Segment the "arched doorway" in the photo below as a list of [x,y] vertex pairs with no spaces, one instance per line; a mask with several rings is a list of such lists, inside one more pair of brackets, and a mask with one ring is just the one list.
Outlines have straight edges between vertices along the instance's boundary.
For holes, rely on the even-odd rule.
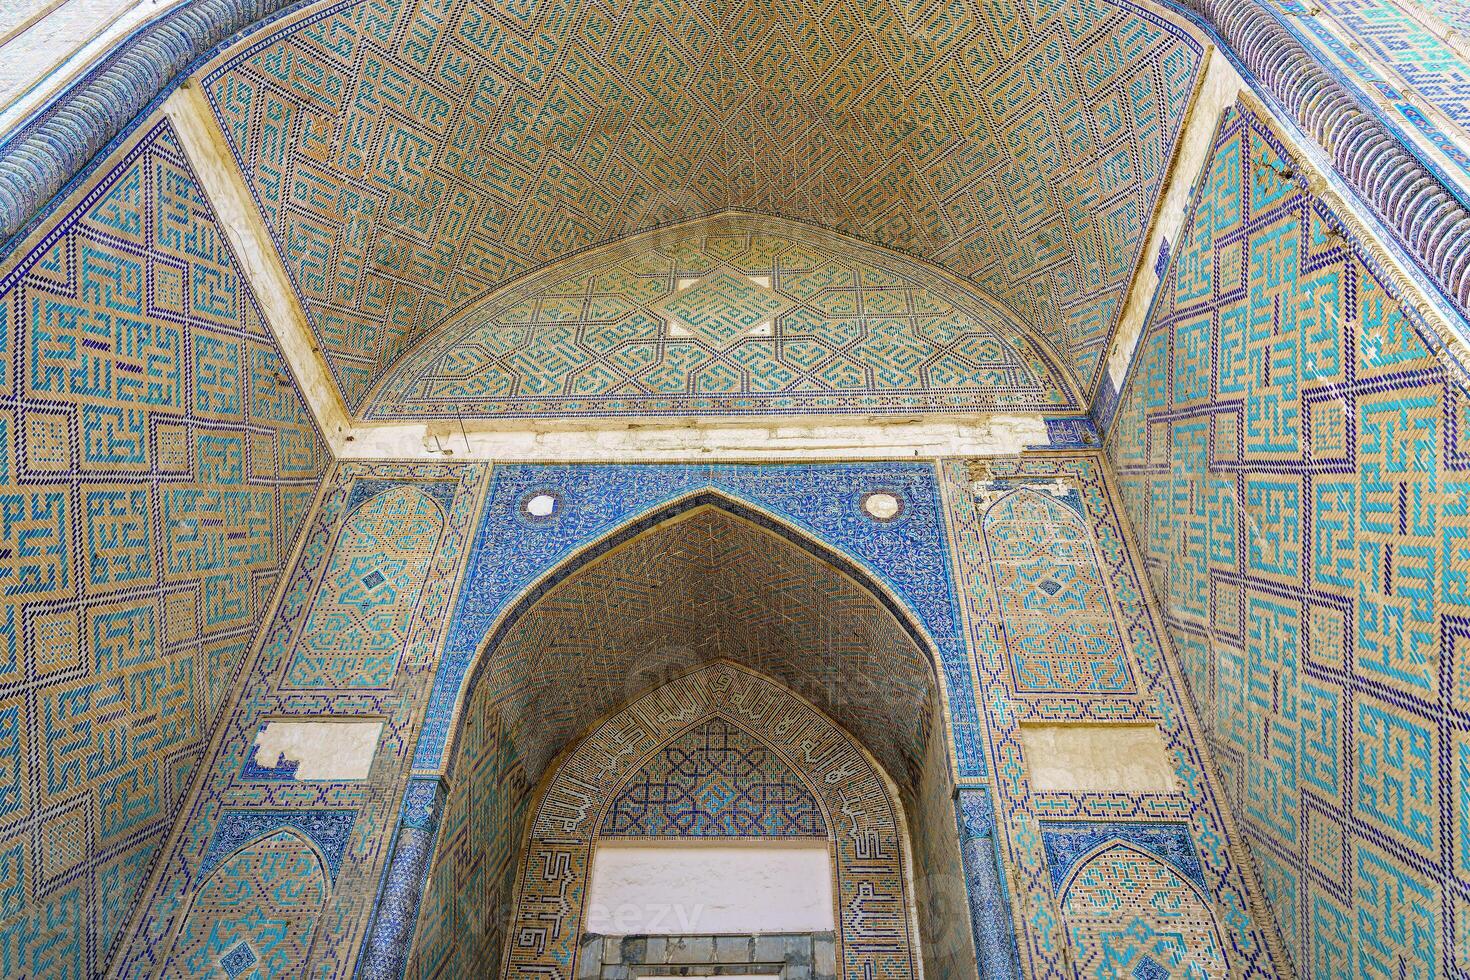
[[[796,541],[712,501],[687,509],[672,508],[669,517],[568,572],[563,569],[516,618],[497,629],[466,695],[457,740],[450,756],[450,788],[407,976],[498,974],[516,942],[553,943],[552,936],[517,935],[511,913],[534,802],[587,734],[645,695],[697,670],[722,661],[763,675],[845,731],[891,780],[898,811],[909,815],[915,880],[906,911],[922,935],[923,971],[931,976],[975,976],[952,800],[952,760],[943,713],[943,691],[920,632],[840,559],[826,561],[817,542]],[[554,941],[562,950],[574,948],[582,920],[558,913]],[[564,956],[536,974],[573,976],[574,964]]]

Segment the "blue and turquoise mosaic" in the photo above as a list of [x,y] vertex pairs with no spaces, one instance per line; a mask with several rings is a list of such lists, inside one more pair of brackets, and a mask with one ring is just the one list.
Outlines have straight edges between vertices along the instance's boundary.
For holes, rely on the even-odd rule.
[[[569,557],[602,551],[680,512],[712,501],[760,523],[785,522],[825,544],[823,558],[850,563],[859,576],[885,584],[900,622],[913,623],[921,632],[920,649],[937,649],[947,688],[960,772],[983,775],[984,763],[974,726],[975,702],[952,583],[934,467],[926,463],[842,463],[810,466],[699,465],[597,466],[512,465],[496,467],[441,659],[414,761],[416,772],[437,772],[443,764],[464,687],[476,653],[514,618],[506,613],[527,608],[557,582]],[[875,488],[902,494],[905,519],[879,523],[862,511],[862,496]],[[551,519],[532,523],[521,518],[522,499],[541,493],[554,494],[561,503]]]
[[98,167],[86,191],[71,199],[0,264],[0,689],[0,892],[0,975],[97,976],[171,825],[294,541],[307,516],[329,456],[170,125],[155,116]]
[[1464,444],[1470,400],[1406,301],[1382,280],[1334,213],[1308,190],[1269,124],[1238,106],[1221,123],[1174,260],[1143,334],[1107,446],[1173,641],[1261,874],[1271,909],[1303,976],[1462,976],[1470,928],[1470,740],[1470,648],[1467,644],[1470,460]]

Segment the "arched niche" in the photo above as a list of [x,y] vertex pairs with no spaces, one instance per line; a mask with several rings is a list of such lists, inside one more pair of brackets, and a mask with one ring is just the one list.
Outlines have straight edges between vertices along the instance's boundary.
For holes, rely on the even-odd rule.
[[175,958],[192,976],[281,977],[298,975],[304,969],[316,924],[331,888],[321,853],[306,836],[291,829],[276,829],[235,850],[219,862],[198,890],[176,940]]
[[[491,629],[465,693],[448,761],[448,793],[407,969],[407,977],[497,972],[506,948],[515,881],[537,788],[590,729],[669,681],[721,660],[758,672],[804,699],[848,733],[894,781],[896,798],[912,816],[925,972],[932,977],[975,975],[954,818],[952,755],[943,714],[944,698],[930,645],[894,598],[821,543],[773,520],[761,523],[735,503],[711,495],[693,507],[671,504],[663,521],[657,514],[638,518],[639,533],[584,558],[572,557],[530,589],[530,598]],[[945,914],[926,915],[922,910],[942,906]]]
[[1169,863],[1125,841],[1115,839],[1102,844],[1081,859],[1061,892],[1061,906],[1079,977],[1126,976],[1149,980],[1209,980],[1226,977],[1225,955],[1215,916],[1199,887]]
[[[919,976],[916,914],[905,820],[887,779],[853,738],[801,697],[754,671],[721,661],[684,675],[643,696],[586,735],[556,768],[533,807],[520,866],[503,974],[507,977],[547,976],[569,967],[572,975],[593,976],[602,953],[587,946],[603,935],[693,936],[755,932],[795,933],[824,928],[834,934],[833,977],[910,979]],[[764,873],[770,891],[762,897],[774,905],[788,892],[826,884],[828,908],[744,909],[741,897],[718,893],[729,867],[672,845],[723,843],[719,861],[747,859]],[[620,890],[614,881],[600,897],[594,885],[594,848],[602,861],[628,852],[608,846],[633,841],[645,845],[634,873],[656,874],[665,859],[694,881],[657,883],[669,891]],[[809,866],[783,866],[766,845],[819,842],[826,851],[828,883],[801,881]],[[649,898],[681,905],[666,916],[640,915],[636,902]],[[746,926],[752,913],[759,914],[762,926]]]

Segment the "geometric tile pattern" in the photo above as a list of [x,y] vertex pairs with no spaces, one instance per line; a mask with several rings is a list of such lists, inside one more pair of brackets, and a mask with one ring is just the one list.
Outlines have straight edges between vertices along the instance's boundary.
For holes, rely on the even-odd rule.
[[[703,501],[736,508],[740,517],[785,538],[814,543],[821,560],[855,579],[883,583],[872,592],[904,622],[916,621],[938,651],[956,735],[955,748],[961,773],[984,774],[984,761],[974,734],[974,696],[945,549],[942,509],[931,463],[834,463],[784,466],[736,465],[497,465],[436,675],[414,768],[424,774],[444,771],[461,699],[476,654],[509,611],[527,606],[571,570]],[[819,577],[820,587],[778,600],[759,581],[729,576],[729,587],[751,601],[751,623],[765,624],[758,649],[780,652],[783,633],[801,626],[810,613],[791,603],[806,596],[808,610],[828,608],[830,595],[842,596],[843,616],[856,613],[865,624],[848,646],[852,656],[867,657],[865,637],[889,636],[889,650],[908,650],[860,589],[840,585],[841,575],[828,572]],[[911,736],[896,738],[880,729],[862,730],[842,721],[900,782],[918,763]],[[811,575],[809,562],[792,565],[786,548],[772,553],[768,538],[742,538],[759,567],[775,565],[766,581],[803,582]],[[825,688],[876,706],[899,696],[917,707],[903,716],[921,718],[924,694],[907,683],[900,689],[863,685]],[[875,521],[862,507],[863,494],[879,491],[897,495],[904,507],[897,520]],[[548,522],[524,518],[523,503],[542,492],[560,498],[558,513]],[[620,692],[626,678],[617,666],[592,674],[601,690]],[[653,596],[653,608],[667,608],[673,625],[659,629],[689,630],[690,613]],[[598,595],[587,605],[609,629],[625,629]],[[804,693],[814,690],[782,674],[774,662],[752,665]],[[679,649],[700,651],[699,637],[677,635]],[[889,682],[912,672],[889,667],[875,674]],[[667,560],[649,566],[659,579],[680,586],[680,579],[664,579]],[[586,722],[574,716],[554,722],[576,732]],[[540,712],[557,711],[558,696],[536,705]],[[595,633],[587,634],[589,654],[603,649]],[[707,561],[701,567],[720,569],[725,563]],[[849,635],[835,630],[832,643]],[[802,574],[783,578],[793,567]],[[697,610],[711,600],[696,599]]]
[[1012,652],[1015,690],[1028,693],[1095,693],[1133,691],[1135,686],[1119,632],[1109,605],[1106,586],[1081,516],[1064,495],[1024,488],[1007,493],[1002,486],[1000,499],[988,508],[984,521],[985,538],[1001,604],[1001,624]]
[[[908,911],[912,906],[895,810],[880,777],[852,739],[808,703],[770,679],[727,663],[716,663],[655,689],[590,733],[558,769],[535,806],[523,854],[510,933],[515,937],[507,958],[508,975],[573,975],[581,944],[580,924],[594,842],[615,818],[611,810],[628,790],[625,782],[644,778],[642,770],[669,746],[687,742],[692,733],[741,733],[744,744],[784,757],[784,774],[802,788],[826,839],[828,826],[842,831],[831,834],[835,898],[839,914],[837,975],[852,980],[903,980],[917,973]],[[749,794],[759,785],[736,778],[729,789]],[[767,836],[772,828],[753,825],[735,836]],[[663,833],[685,837],[685,828],[669,827]]]
[[1166,862],[1124,843],[1115,842],[1090,856],[1074,874],[1061,899],[1061,909],[1076,958],[1078,977],[1201,980],[1228,977],[1215,917],[1199,891]]
[[[938,651],[952,709],[961,771],[972,771],[978,754],[964,657],[948,575],[938,497],[930,464],[886,463],[813,466],[496,466],[441,666],[415,765],[419,772],[448,771],[451,787],[408,976],[467,976],[496,967],[525,818],[535,789],[562,749],[584,733],[589,718],[607,717],[633,697],[700,664],[732,660],[807,695],[869,750],[907,794],[925,789],[928,776],[948,783],[951,761],[932,754],[932,726],[919,723],[938,703],[929,660],[897,618],[922,622]],[[904,498],[903,518],[879,523],[861,509],[862,495],[880,488]],[[522,519],[522,502],[543,491],[560,498],[558,515],[544,523]],[[949,789],[932,793],[943,804],[930,812],[954,821]],[[918,820],[915,839],[927,840],[936,820]],[[468,657],[480,649],[493,650],[472,674]]]
[[1196,78],[1202,51],[1174,25],[1123,0],[1070,0],[1030,7],[990,0],[949,8],[879,0],[866,6],[653,0],[609,8],[563,0],[534,4],[351,0],[298,14],[241,42],[206,69],[202,81],[350,410],[401,352],[513,277],[580,249],[649,228],[734,207],[814,222],[936,262],[971,282],[1051,341],[1086,393],[1092,392]]
[[[940,463],[957,560],[958,583],[977,671],[984,734],[978,737],[995,779],[995,835],[1006,866],[1015,870],[1009,887],[1022,977],[1145,977],[1158,968],[1187,975],[1168,937],[1184,930],[1191,942],[1213,934],[1204,968],[1209,976],[1278,975],[1279,945],[1251,877],[1246,854],[1188,706],[1188,696],[1152,607],[1142,565],[1132,552],[1103,458],[1082,452]],[[1035,788],[1022,747],[1023,724],[1144,722],[1157,728],[1178,783],[1176,790],[1069,792]],[[1119,837],[1132,849],[1089,877],[1085,897],[1073,887],[1071,912],[1060,871]],[[1095,620],[1116,645],[1114,652],[1089,664],[1065,628],[1078,619]],[[1051,603],[1049,581],[1061,597],[1074,582],[1088,585],[1087,616],[1079,617],[1071,602]],[[1114,831],[1087,844],[1099,826]],[[1123,686],[1090,679],[1127,677]],[[1037,623],[1018,633],[1016,621]],[[1030,585],[1016,600],[1018,581]]]
[[[714,662],[735,663],[810,696],[870,750],[905,790],[921,782],[937,699],[929,659],[869,591],[780,534],[715,508],[683,514],[603,553],[569,561],[575,571],[555,583],[490,644],[483,667],[467,690],[449,768],[451,792],[408,976],[470,975],[498,961],[525,821],[547,769],[586,731],[588,718],[602,718],[671,677]],[[745,827],[765,835],[826,834],[832,817],[810,811],[811,788],[791,779],[792,763],[756,741],[743,751],[744,765],[726,756],[729,745],[745,745],[751,736],[731,732],[719,757],[697,729],[668,743],[646,766],[622,759],[617,770],[628,781],[615,801],[608,787],[603,833],[719,834]],[[559,483],[568,522],[605,468],[578,467],[587,478]],[[719,790],[754,760],[762,781],[740,792]],[[708,812],[690,794],[730,796],[719,813]],[[559,526],[537,525],[531,533],[544,542]],[[494,486],[486,517],[493,520],[500,494]],[[497,559],[503,541],[475,558]],[[529,476],[546,476],[545,467],[526,467]],[[525,495],[512,491],[511,506]]]
[[345,523],[325,575],[316,592],[309,617],[287,672],[287,685],[300,689],[390,688],[425,577],[442,534],[444,515],[439,504],[413,486],[401,486],[383,491],[358,506]]
[[96,975],[148,872],[312,501],[328,455],[169,124],[154,117],[104,160],[74,196],[0,264],[0,877],[0,975]]
[[1323,202],[1309,192],[1267,123],[1241,106],[1222,121],[1179,246],[1138,349],[1107,445],[1173,640],[1238,812],[1245,823],[1273,910],[1302,975],[1450,975],[1454,922],[1443,912],[1470,897],[1470,867],[1466,867],[1470,781],[1456,777],[1452,741],[1470,725],[1470,591],[1463,586],[1470,568],[1470,457],[1465,446],[1470,398],[1424,338],[1422,327]]
[[713,716],[666,745],[628,779],[607,806],[597,834],[607,837],[827,837],[827,826],[820,807],[807,786],[779,754],[741,727]]
[[[119,943],[110,971],[131,978],[202,975],[221,957],[248,958],[237,950],[242,939],[257,961],[243,975],[299,976],[302,959],[285,948],[298,941],[314,976],[352,976],[396,834],[412,751],[449,609],[462,567],[472,518],[479,508],[487,468],[479,464],[339,462],[330,473],[279,597],[243,665],[246,694],[228,708],[201,766],[206,775],[179,815],[176,837],[159,855],[159,875],[137,903],[143,910]],[[369,775],[359,779],[261,780],[244,765],[256,755],[258,734],[269,720],[366,718],[382,726]],[[299,841],[310,851],[313,874],[275,862],[227,880],[220,877],[260,840],[275,835]],[[319,877],[324,895],[309,909],[290,908],[262,919],[240,910],[254,902],[266,911],[312,893]],[[342,663],[357,657],[373,686],[362,686]],[[343,576],[343,570],[364,557],[373,561],[360,577]],[[328,668],[305,676],[306,649]],[[289,967],[275,973],[272,957],[277,939]],[[377,601],[391,581],[393,600]],[[387,582],[362,582],[380,571]],[[361,646],[335,640],[362,638]]]
[[304,837],[291,830],[280,830],[234,852],[203,884],[176,942],[177,957],[188,976],[210,976],[217,967],[231,978],[245,976],[254,980],[301,975],[317,921],[331,886],[316,852]]
[[718,350],[725,348],[735,339],[783,310],[787,305],[786,301],[750,278],[719,269],[700,277],[688,289],[679,289],[660,304],[660,309],[671,317],[670,332],[677,326],[691,332]]
[[1111,823],[1087,821],[1044,821],[1041,826],[1042,840],[1053,885],[1060,894],[1080,863],[1104,847],[1121,841],[1133,848],[1160,858],[1201,889],[1206,887],[1197,849],[1190,837],[1188,827],[1182,824],[1152,823]]
[[442,415],[525,417],[636,414],[969,411],[1012,409],[1064,410],[1079,403],[1055,357],[1007,312],[935,267],[811,227],[772,218],[725,216],[652,233],[554,264],[458,317],[395,363],[364,403],[364,416],[384,419]]

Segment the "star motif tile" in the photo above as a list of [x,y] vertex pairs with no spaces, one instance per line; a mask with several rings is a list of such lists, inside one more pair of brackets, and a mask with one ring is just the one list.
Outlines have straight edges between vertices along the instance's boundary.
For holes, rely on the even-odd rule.
[[775,317],[789,307],[789,302],[770,289],[748,277],[721,269],[699,279],[656,305],[656,310],[667,318],[670,337],[695,337],[717,348],[724,348],[753,333],[768,334]]

